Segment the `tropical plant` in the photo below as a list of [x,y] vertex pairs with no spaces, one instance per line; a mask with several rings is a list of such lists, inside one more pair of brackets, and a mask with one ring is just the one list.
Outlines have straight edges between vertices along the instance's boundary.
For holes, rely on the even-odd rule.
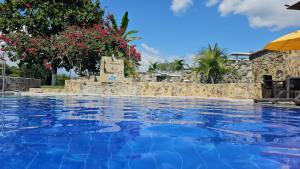
[[135,61],[134,60],[130,60],[126,59],[124,62],[124,67],[125,65],[124,70],[124,75],[127,77],[131,76],[132,77],[136,77],[138,74],[137,66]]
[[108,18],[111,22],[112,23],[112,27],[116,33],[117,32],[120,33],[124,40],[127,40],[125,41],[129,42],[141,39],[140,37],[136,36],[133,35],[139,32],[137,31],[139,30],[135,30],[127,31],[129,23],[128,12],[126,11],[122,18],[122,20],[119,27],[115,19],[114,15],[109,15]]
[[68,80],[70,80],[70,76],[69,76],[65,74],[59,74],[58,77],[58,84],[56,85],[60,86],[64,86],[65,85],[65,81]]
[[[111,14],[106,18],[111,21],[112,26],[112,30],[117,34],[121,35],[121,36],[125,41],[125,42],[129,43],[129,42],[141,39],[140,37],[136,36],[133,35],[139,32],[136,30],[127,31],[129,23],[129,16],[128,18],[129,13],[126,11],[122,18],[120,25],[118,25],[114,15]],[[136,52],[135,46],[128,44],[127,47],[129,57],[125,57],[124,60],[124,70],[125,76],[136,76],[137,74],[137,69],[139,65],[136,59],[132,59],[132,55],[134,57],[136,56],[134,56]]]
[[151,63],[149,66],[148,71],[150,73],[155,73],[158,69],[158,64],[160,63],[156,62],[155,63]]
[[185,65],[186,65],[184,60],[180,59],[175,59],[172,63],[171,62],[172,66],[173,71],[178,71],[183,70]]
[[184,69],[184,66],[186,66],[185,61],[181,59],[175,59],[174,61],[170,62],[161,63],[157,62],[150,64],[149,67],[148,72],[153,72],[151,73],[158,71],[156,70],[163,71],[179,71]]
[[195,62],[198,66],[194,69],[197,73],[200,73],[203,77],[203,81],[207,83],[218,83],[222,81],[223,76],[231,71],[228,67],[225,66],[226,58],[225,50],[221,48],[216,44],[213,47],[210,45],[206,48],[201,51],[195,58]]

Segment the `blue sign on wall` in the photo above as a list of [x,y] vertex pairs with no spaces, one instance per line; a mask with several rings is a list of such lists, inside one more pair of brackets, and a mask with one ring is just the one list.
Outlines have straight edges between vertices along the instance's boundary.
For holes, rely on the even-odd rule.
[[117,78],[115,75],[109,75],[107,80],[110,81],[114,82],[115,80],[116,82]]

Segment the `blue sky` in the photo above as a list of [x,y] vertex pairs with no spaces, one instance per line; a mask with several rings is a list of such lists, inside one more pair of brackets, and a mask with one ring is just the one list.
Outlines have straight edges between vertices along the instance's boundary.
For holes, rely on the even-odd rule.
[[156,60],[161,61],[172,58],[185,58],[190,62],[192,56],[201,49],[209,44],[218,43],[221,47],[226,48],[228,52],[246,52],[260,50],[269,42],[285,34],[299,29],[300,23],[300,11],[289,11],[285,9],[284,4],[292,4],[298,1],[292,0],[121,0],[102,0],[102,5],[106,10],[116,15],[119,21],[125,11],[129,11],[130,23],[130,29],[137,29],[140,31],[138,35],[143,39],[134,43],[138,45],[144,59],[143,65]]
[[218,43],[222,48],[226,48],[228,53],[233,52],[246,52],[260,50],[269,42],[285,34],[299,29],[300,23],[300,11],[294,11],[286,10],[284,4],[293,4],[298,0],[101,0],[101,5],[105,8],[107,12],[114,14],[119,21],[126,10],[128,11],[130,19],[129,29],[136,29],[140,31],[138,35],[143,39],[135,42],[142,54],[142,65],[141,70],[146,70],[150,62],[158,61],[163,62],[167,60],[178,58],[185,58],[190,64],[194,55],[209,44]]

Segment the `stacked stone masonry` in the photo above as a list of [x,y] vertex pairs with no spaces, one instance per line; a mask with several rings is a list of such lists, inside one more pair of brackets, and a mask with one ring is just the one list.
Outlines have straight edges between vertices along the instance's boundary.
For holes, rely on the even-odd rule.
[[185,83],[173,83],[145,82],[123,83],[107,83],[95,82],[73,81],[66,81],[65,92],[69,92],[87,95],[116,96],[134,96],[165,97],[169,97],[173,96],[178,97],[192,97],[215,98],[225,98],[242,99],[246,99],[261,98],[261,85],[256,83],[239,83],[217,84],[207,84]]
[[258,53],[257,56],[253,56],[251,57],[255,57],[252,61],[252,66],[253,72],[254,82],[259,83],[261,83],[263,79],[263,75],[271,75],[273,79],[277,81],[281,81],[285,80],[287,76],[294,76],[299,77],[300,75],[300,52],[298,51],[282,52],[273,52],[269,51],[269,52]]
[[252,83],[253,81],[252,66],[252,62],[249,60],[243,60],[239,61],[226,63],[228,64],[226,66],[231,69],[232,69],[232,73],[230,73],[223,78],[223,82],[226,83]]

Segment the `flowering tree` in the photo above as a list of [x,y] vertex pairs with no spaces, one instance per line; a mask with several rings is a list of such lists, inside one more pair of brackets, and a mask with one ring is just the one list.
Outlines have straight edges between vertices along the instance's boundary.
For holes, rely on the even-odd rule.
[[[4,37],[0,37],[11,46],[7,48],[13,50],[16,59],[20,59],[24,62],[35,63],[41,63],[45,65],[51,65],[52,73],[52,85],[56,84],[56,76],[58,68],[62,67],[62,58],[58,57],[54,45],[58,34],[66,29],[69,25],[75,25],[81,27],[91,27],[103,19],[104,10],[100,6],[99,0],[94,3],[92,0],[78,0],[74,1],[66,0],[45,0],[41,1],[35,0],[6,0],[2,3],[0,3],[0,31],[8,36]],[[22,38],[24,44],[17,44],[22,41],[16,38]],[[34,43],[36,42],[42,43],[40,45]],[[13,33],[17,35],[8,35]]]
[[[97,24],[90,28],[82,28],[74,26],[70,26],[67,30],[58,35],[58,40],[56,46],[59,56],[64,59],[64,66],[66,69],[70,68],[74,68],[78,74],[83,75],[89,75],[93,74],[98,73],[98,69],[99,63],[101,56],[109,56],[114,55],[120,58],[125,58],[125,72],[129,69],[134,69],[133,65],[127,64],[126,61],[129,57],[137,63],[141,60],[141,56],[139,52],[137,52],[135,45],[129,50],[128,43],[122,36],[122,32],[114,32],[108,19],[104,24],[101,22]],[[125,75],[129,76],[133,74],[132,70],[131,73],[125,73]]]
[[[40,1],[28,0],[10,1],[6,0],[0,7],[1,12],[0,17],[0,28],[2,32],[7,33],[0,38],[8,44],[4,49],[9,53],[12,60],[15,61],[19,60],[22,63],[44,65],[45,69],[52,70],[52,84],[56,84],[56,76],[58,68],[65,68],[66,70],[75,69],[78,74],[83,75],[90,75],[98,72],[98,67],[101,56],[110,56],[113,54],[118,57],[125,58],[125,75],[132,75],[135,69],[137,64],[141,59],[141,55],[137,51],[135,46],[129,47],[128,42],[125,38],[123,29],[113,29],[113,25],[110,14],[107,18],[103,17],[103,11],[99,6],[99,1],[93,4],[91,0],[67,1],[63,0],[49,1]],[[26,30],[22,29],[24,26]]]
[[135,75],[136,65],[132,63],[138,63],[141,59],[141,55],[137,51],[135,46],[128,47],[129,45],[127,41],[122,37],[122,33],[114,31],[108,19],[104,24],[100,23],[96,24],[92,27],[88,28],[77,26],[70,26],[64,31],[58,34],[54,40],[49,37],[37,36],[30,36],[24,32],[18,32],[7,35],[2,35],[0,38],[6,42],[7,46],[3,49],[7,51],[13,61],[19,60],[23,63],[40,64],[44,65],[46,69],[51,70],[53,69],[53,64],[56,67],[62,67],[67,70],[74,69],[80,75],[92,75],[98,73],[99,69],[98,67],[101,56],[110,56],[113,54],[117,57],[125,59],[125,76]]

